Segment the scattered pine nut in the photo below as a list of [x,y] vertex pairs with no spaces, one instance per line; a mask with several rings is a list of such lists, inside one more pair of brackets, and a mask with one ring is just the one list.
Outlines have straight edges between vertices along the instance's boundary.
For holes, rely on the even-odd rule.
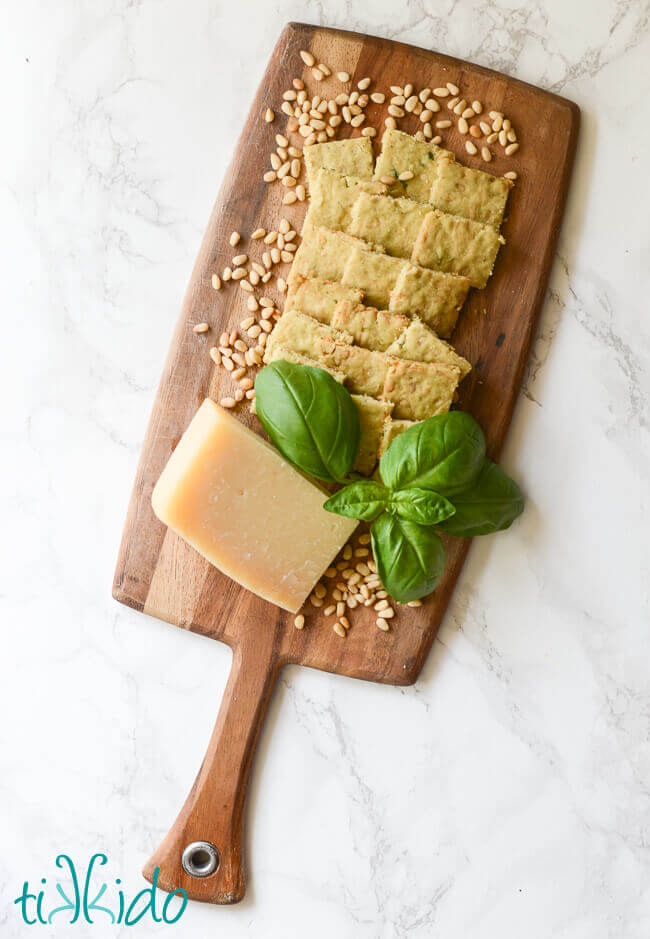
[[333,629],[336,634],[342,638],[345,638],[347,634],[345,628],[338,621],[334,624]]
[[504,178],[515,181],[518,177],[518,174],[514,171],[509,171],[504,174]]
[[488,147],[484,146],[481,150],[481,155],[482,159],[486,162],[490,162],[492,159],[492,154]]
[[295,628],[301,630],[304,628],[305,622],[305,616],[302,614],[300,614],[295,617],[294,622]]
[[230,236],[229,241],[230,245],[234,247],[239,243],[241,236],[237,231],[233,231]]
[[275,116],[274,112],[269,106],[264,113],[264,119],[266,123],[270,123],[274,121]]
[[348,72],[342,71],[337,73],[337,77],[340,82],[345,83],[349,82],[350,80],[350,76]]
[[458,131],[465,136],[468,132],[469,128],[466,118],[460,117],[458,121]]
[[221,355],[217,347],[212,347],[209,351],[210,356],[215,364],[219,366],[222,362]]
[[390,627],[388,623],[385,619],[379,619],[379,617],[376,621],[376,626],[381,630],[386,632],[389,631]]
[[482,114],[483,108],[482,103],[478,100],[474,100],[471,104],[472,109],[476,115]]
[[211,280],[212,286],[215,290],[219,290],[222,285],[221,280],[217,274],[213,272]]
[[311,67],[315,66],[315,60],[312,54],[305,50],[301,50],[299,54],[302,60],[306,66]]
[[438,87],[433,90],[433,94],[437,97],[441,97],[444,98],[448,97],[450,93],[448,88],[444,87]]
[[202,322],[197,324],[193,328],[193,332],[199,334],[207,332],[211,328],[207,322]]
[[236,403],[234,397],[223,397],[219,402],[220,406],[224,408],[233,408]]
[[512,143],[505,147],[505,155],[509,156],[515,153],[519,148],[519,143],[515,142],[516,143]]

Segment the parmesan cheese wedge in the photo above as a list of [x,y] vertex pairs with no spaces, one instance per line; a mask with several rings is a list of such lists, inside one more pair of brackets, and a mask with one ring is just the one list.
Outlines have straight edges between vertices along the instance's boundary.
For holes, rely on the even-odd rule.
[[184,539],[218,569],[253,593],[291,612],[298,611],[327,567],[357,527],[359,522],[326,512],[322,505],[329,494],[297,471],[270,445],[209,399],[205,399],[170,458],[153,491],[152,506],[158,518]]

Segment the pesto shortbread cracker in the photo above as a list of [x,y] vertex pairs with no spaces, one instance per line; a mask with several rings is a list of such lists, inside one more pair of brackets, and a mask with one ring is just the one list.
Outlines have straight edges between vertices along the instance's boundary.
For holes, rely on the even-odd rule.
[[386,255],[368,251],[356,246],[348,255],[348,259],[343,271],[342,283],[347,286],[360,288],[364,293],[365,300],[370,304],[383,309],[388,308],[391,292],[396,284],[405,262],[401,260]]
[[385,193],[387,188],[383,183],[351,176],[345,176],[324,167],[315,171],[310,183],[310,199],[307,217],[310,223],[337,231],[348,231],[351,223],[353,207],[360,193],[365,191],[377,194]]
[[472,286],[479,288],[484,287],[490,277],[499,247],[503,240],[494,227],[434,209],[434,211],[427,212],[414,243],[411,259],[415,264],[444,272],[458,274],[468,277]]
[[371,179],[373,174],[374,160],[372,145],[368,137],[357,137],[339,141],[333,141],[304,147],[303,154],[310,186],[317,170],[322,167],[334,171],[343,176],[355,176],[360,178]]
[[443,160],[438,163],[437,174],[433,182],[428,199],[434,207],[453,215],[457,215],[499,228],[503,219],[511,182],[503,177],[496,177],[479,170],[469,168],[447,160]]
[[270,335],[266,347],[264,358],[265,363],[269,362],[275,347],[279,345],[311,358],[317,358],[320,347],[320,343],[326,340],[343,344],[352,343],[352,337],[342,331],[321,323],[308,315],[295,311],[286,311],[280,318]]
[[337,370],[344,374],[346,386],[351,393],[367,395],[373,397],[378,397],[382,396],[391,361],[385,355],[342,342],[333,342],[325,340],[319,343],[319,362],[324,361],[329,367]]
[[340,384],[344,384],[345,376],[340,372],[328,367],[323,363],[306,355],[296,352],[287,347],[277,343],[270,351],[266,365],[276,361],[286,361],[291,363],[305,365],[322,368],[326,371]]
[[286,297],[285,306],[286,310],[295,310],[307,314],[324,323],[330,323],[335,309],[340,302],[347,301],[353,304],[361,303],[363,296],[362,290],[346,287],[339,283],[318,278],[310,278],[297,274],[291,281]]
[[331,323],[334,327],[343,330],[352,335],[355,344],[376,351],[385,351],[408,327],[410,320],[406,317],[345,300],[338,304],[331,318]]
[[[298,275],[305,277],[319,277],[327,280],[341,282],[346,264],[350,255],[355,249],[360,252],[381,253],[383,249],[374,247],[342,232],[335,232],[307,223],[303,226],[302,241],[294,257],[289,278],[290,285]],[[361,286],[353,284],[349,286]]]
[[401,419],[395,419],[391,417],[385,422],[377,456],[381,457],[393,440],[406,430],[415,425],[416,421]]
[[[383,135],[382,148],[375,167],[375,179],[382,180],[392,177],[396,180],[390,194],[402,195],[419,202],[428,202],[432,186],[436,177],[438,162],[442,159],[454,159],[453,154],[432,144],[416,140],[413,136],[394,129],[387,129]],[[414,174],[413,178],[407,181],[398,181],[397,177],[407,170]]]
[[382,438],[384,426],[393,409],[392,403],[375,399],[366,395],[352,395],[352,399],[358,408],[361,428],[361,435],[359,448],[353,469],[362,474],[368,476],[372,473],[377,462],[379,449]]
[[391,360],[381,397],[394,404],[394,418],[419,421],[438,414],[446,413],[450,408],[461,373],[457,367],[441,363],[425,363],[402,360]]
[[[418,318],[414,317],[408,324],[406,328],[385,351],[387,354],[413,361],[432,362],[440,362],[459,367],[461,381],[471,370],[471,365],[467,360],[455,352],[452,346],[440,339],[435,333]],[[348,330],[352,335],[354,330]]]
[[367,192],[357,191],[357,198],[352,207],[349,228],[350,234],[381,245],[389,255],[410,260],[418,234],[427,215],[432,210],[423,204],[414,200],[383,195],[372,195]]
[[399,262],[403,265],[389,299],[388,309],[392,312],[408,315],[419,315],[439,336],[447,337],[451,334],[458,318],[458,314],[467,295],[470,283],[467,278],[423,268],[406,262]]

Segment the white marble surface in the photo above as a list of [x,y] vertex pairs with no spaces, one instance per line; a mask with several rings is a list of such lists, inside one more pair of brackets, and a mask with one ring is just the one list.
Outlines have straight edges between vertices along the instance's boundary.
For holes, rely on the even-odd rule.
[[[532,367],[503,460],[529,493],[527,512],[510,533],[475,544],[437,642],[416,687],[398,690],[296,669],[287,670],[272,705],[254,771],[249,813],[250,888],[245,902],[231,909],[192,905],[176,928],[176,935],[245,937],[512,939],[646,939],[650,915],[649,442],[648,123],[646,117],[650,48],[647,2],[414,0],[353,4],[340,0],[221,3],[216,0],[57,0],[4,4],[0,34],[1,83],[0,208],[4,343],[2,360],[3,518],[0,779],[0,919],[3,937],[26,935],[12,902],[26,878],[54,877],[54,855],[67,850],[80,864],[102,849],[131,896],[141,887],[139,869],[176,814],[201,759],[230,665],[226,648],[133,613],[110,600],[110,581],[139,449],[173,324],[216,190],[260,75],[282,24],[293,19],[357,28],[466,57],[564,94],[578,102],[584,115],[576,171]],[[124,935],[128,930],[99,924],[78,930],[88,936]],[[70,935],[62,921],[33,935]],[[141,922],[141,936],[159,928]]]

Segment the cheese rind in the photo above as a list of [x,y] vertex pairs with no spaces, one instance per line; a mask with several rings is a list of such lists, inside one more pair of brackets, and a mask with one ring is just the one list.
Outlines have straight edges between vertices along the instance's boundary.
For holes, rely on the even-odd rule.
[[207,398],[198,410],[170,458],[153,491],[152,506],[158,517],[221,571],[257,595],[291,612],[297,612],[326,568],[357,527],[358,522],[325,511],[323,504],[328,494],[297,471],[271,446]]

